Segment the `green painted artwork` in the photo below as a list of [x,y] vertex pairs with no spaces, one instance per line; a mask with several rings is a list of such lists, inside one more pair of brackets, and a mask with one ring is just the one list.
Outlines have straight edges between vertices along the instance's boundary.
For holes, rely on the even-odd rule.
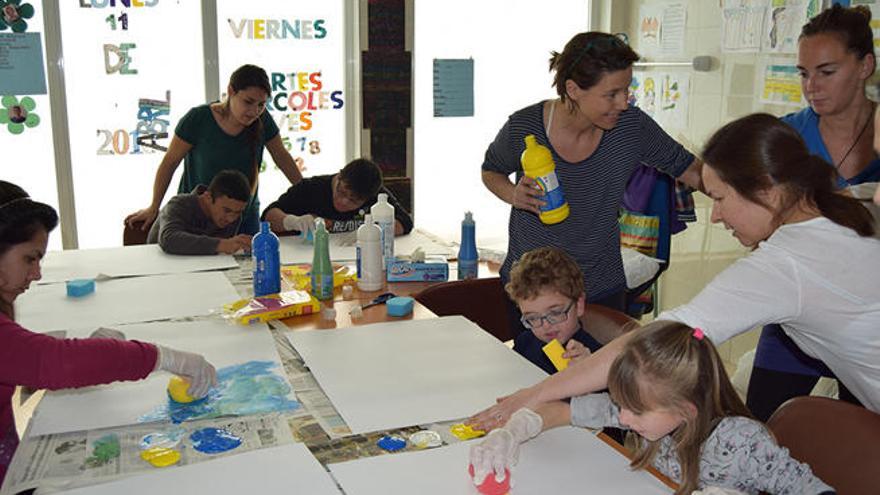
[[114,434],[108,434],[96,440],[92,445],[92,455],[85,460],[85,468],[94,468],[103,466],[118,458],[120,454],[120,445],[118,437]]

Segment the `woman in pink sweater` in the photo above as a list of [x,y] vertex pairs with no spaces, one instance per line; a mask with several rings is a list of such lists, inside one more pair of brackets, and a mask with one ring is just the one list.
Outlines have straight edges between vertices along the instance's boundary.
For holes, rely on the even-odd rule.
[[57,225],[58,216],[52,207],[31,200],[22,188],[8,182],[0,181],[0,484],[18,443],[12,411],[11,398],[16,386],[21,385],[36,389],[58,389],[91,386],[121,380],[139,380],[160,369],[184,377],[190,381],[189,395],[202,398],[216,382],[216,371],[201,355],[178,351],[152,344],[108,338],[60,339],[28,331],[14,322],[13,302],[31,283],[41,278],[40,262],[46,250],[49,232]]

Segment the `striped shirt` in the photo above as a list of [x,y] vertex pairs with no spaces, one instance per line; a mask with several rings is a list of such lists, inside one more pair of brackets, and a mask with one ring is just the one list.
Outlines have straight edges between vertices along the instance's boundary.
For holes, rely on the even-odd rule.
[[582,269],[588,298],[597,300],[625,290],[625,279],[620,252],[618,213],[628,179],[637,166],[643,163],[676,177],[680,176],[694,160],[694,156],[659,127],[657,123],[637,107],[632,107],[620,114],[617,125],[611,131],[605,131],[597,148],[587,159],[572,164],[561,158],[549,142],[544,127],[542,102],[525,108],[511,115],[487,150],[482,169],[507,175],[515,173],[517,182],[523,174],[520,157],[525,147],[524,136],[533,134],[539,143],[549,148],[556,164],[556,172],[570,209],[570,215],[566,220],[554,225],[544,225],[536,215],[524,210],[511,208],[508,231],[509,239],[507,256],[501,269],[502,280],[506,282],[513,263],[529,250],[544,246],[558,247],[570,254]]

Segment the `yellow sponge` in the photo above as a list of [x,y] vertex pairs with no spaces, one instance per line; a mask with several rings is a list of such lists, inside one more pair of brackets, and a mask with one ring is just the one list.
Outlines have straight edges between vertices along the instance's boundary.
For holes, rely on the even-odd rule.
[[558,340],[554,339],[541,348],[559,372],[567,368],[570,359],[563,358],[562,356],[565,351],[563,347]]
[[179,376],[174,375],[169,381],[167,388],[168,393],[172,400],[179,403],[188,403],[192,402],[196,399],[188,394],[188,389],[190,384],[189,381]]

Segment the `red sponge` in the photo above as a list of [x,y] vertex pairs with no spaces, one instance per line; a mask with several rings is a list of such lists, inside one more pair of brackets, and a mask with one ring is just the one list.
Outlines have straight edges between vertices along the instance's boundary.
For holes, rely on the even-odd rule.
[[[500,482],[496,481],[494,472],[489,473],[485,478],[481,484],[477,486],[479,492],[484,495],[505,495],[509,493],[510,487],[510,473],[508,469],[505,469],[505,478]],[[474,478],[474,469],[473,465],[469,465],[468,471],[471,477]]]

